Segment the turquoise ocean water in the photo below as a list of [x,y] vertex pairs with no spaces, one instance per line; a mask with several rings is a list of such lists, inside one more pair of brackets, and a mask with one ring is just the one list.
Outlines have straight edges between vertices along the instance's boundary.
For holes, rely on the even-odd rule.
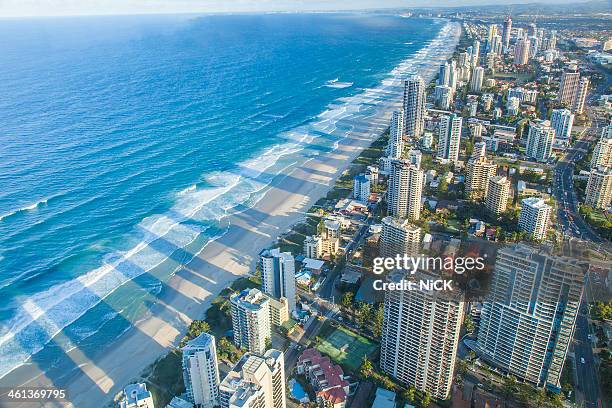
[[[446,24],[442,21],[367,14],[272,14],[264,15],[104,17],[0,20],[0,378],[34,355],[37,364],[58,370],[60,350],[78,346],[85,354],[94,353],[126,331],[174,271],[169,270],[155,278],[145,272],[176,255],[175,248],[198,248],[226,231],[221,219],[238,207],[253,204],[274,175],[284,171],[298,159],[309,136],[300,130],[319,120],[327,123],[316,132],[330,135],[330,146],[337,132],[329,131],[339,118],[325,118],[331,106],[344,106],[347,113],[371,103],[359,98],[365,89],[379,87],[403,61],[426,65],[423,52]],[[124,293],[111,309],[104,300],[122,286]]]

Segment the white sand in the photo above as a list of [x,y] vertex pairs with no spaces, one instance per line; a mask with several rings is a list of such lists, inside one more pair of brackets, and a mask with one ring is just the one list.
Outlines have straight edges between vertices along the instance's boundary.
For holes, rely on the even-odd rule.
[[[231,226],[225,235],[207,245],[187,267],[171,278],[156,304],[151,309],[151,315],[139,322],[106,351],[95,363],[76,349],[69,352],[68,357],[82,370],[68,380],[68,394],[74,406],[82,408],[103,406],[130,381],[136,379],[141,371],[178,344],[191,320],[202,318],[210,303],[219,292],[230,285],[233,280],[254,270],[257,254],[264,248],[272,244],[278,236],[304,217],[304,211],[327,193],[337,177],[348,167],[352,160],[378,136],[387,123],[392,109],[399,105],[400,95],[392,95],[379,114],[357,131],[353,132],[340,142],[337,150],[329,154],[321,154],[274,180],[273,186],[253,208],[227,218]],[[21,367],[3,378],[3,383],[38,385],[52,383],[33,364]],[[445,54],[436,56],[426,71],[421,73],[427,81],[432,78],[439,63],[449,56]],[[448,39],[449,48],[457,42]]]

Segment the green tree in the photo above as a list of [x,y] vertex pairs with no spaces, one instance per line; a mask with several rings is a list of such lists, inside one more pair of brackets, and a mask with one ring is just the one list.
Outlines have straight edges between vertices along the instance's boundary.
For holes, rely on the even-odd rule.
[[342,298],[341,302],[343,306],[347,307],[347,308],[351,306],[354,298],[354,293],[352,292],[346,292]]
[[467,332],[469,333],[473,333],[475,326],[472,319],[472,316],[468,314],[465,318],[464,320],[464,324]]
[[380,304],[376,309],[373,316],[372,323],[372,332],[375,337],[379,338],[382,334],[384,315],[384,305]]
[[429,393],[430,392],[425,392],[425,393],[421,401],[421,402],[420,406],[423,408],[428,408],[431,403],[431,397]]
[[271,338],[267,337],[265,340],[265,349],[268,350],[272,348],[272,343]]
[[364,302],[360,302],[358,307],[357,316],[357,322],[361,327],[366,325],[371,319],[372,310],[372,306],[369,304]]
[[414,386],[409,386],[407,390],[403,393],[403,398],[413,403],[415,402],[416,394],[416,388],[415,390]]
[[197,337],[202,333],[209,333],[211,329],[209,323],[203,320],[195,320],[191,322],[191,323],[188,330],[187,336],[189,339],[193,339]]
[[373,367],[372,362],[366,357],[368,356],[364,356],[363,359],[360,369],[360,373],[364,378],[368,378],[372,375],[373,371]]

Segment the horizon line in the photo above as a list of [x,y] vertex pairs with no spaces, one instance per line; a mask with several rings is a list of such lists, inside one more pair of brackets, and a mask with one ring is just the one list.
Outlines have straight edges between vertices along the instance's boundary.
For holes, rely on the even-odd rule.
[[301,14],[312,13],[373,12],[378,11],[385,12],[389,12],[393,11],[398,13],[409,12],[415,10],[442,10],[446,9],[459,10],[469,8],[505,7],[538,5],[545,6],[560,6],[564,4],[577,3],[593,3],[604,2],[600,0],[565,0],[558,3],[547,3],[542,1],[524,2],[514,2],[509,4],[503,5],[496,3],[489,3],[469,5],[444,5],[410,6],[399,7],[395,6],[383,7],[370,7],[327,9],[316,8],[314,9],[304,9],[236,10],[232,11],[226,10],[162,10],[158,11],[152,10],[114,10],[107,12],[78,12],[38,14],[33,13],[27,14],[2,14],[0,9],[0,19],[56,18],[61,17],[114,17],[169,15],[225,15],[248,14]]

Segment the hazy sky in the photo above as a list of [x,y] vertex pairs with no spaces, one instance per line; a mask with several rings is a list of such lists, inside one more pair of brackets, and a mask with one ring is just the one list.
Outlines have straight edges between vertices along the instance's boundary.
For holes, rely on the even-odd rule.
[[222,12],[285,11],[316,10],[359,9],[392,7],[451,6],[493,4],[540,3],[575,3],[575,0],[402,0],[251,0],[0,0],[0,16],[6,17],[15,16],[75,15],[120,14],[145,13]]

